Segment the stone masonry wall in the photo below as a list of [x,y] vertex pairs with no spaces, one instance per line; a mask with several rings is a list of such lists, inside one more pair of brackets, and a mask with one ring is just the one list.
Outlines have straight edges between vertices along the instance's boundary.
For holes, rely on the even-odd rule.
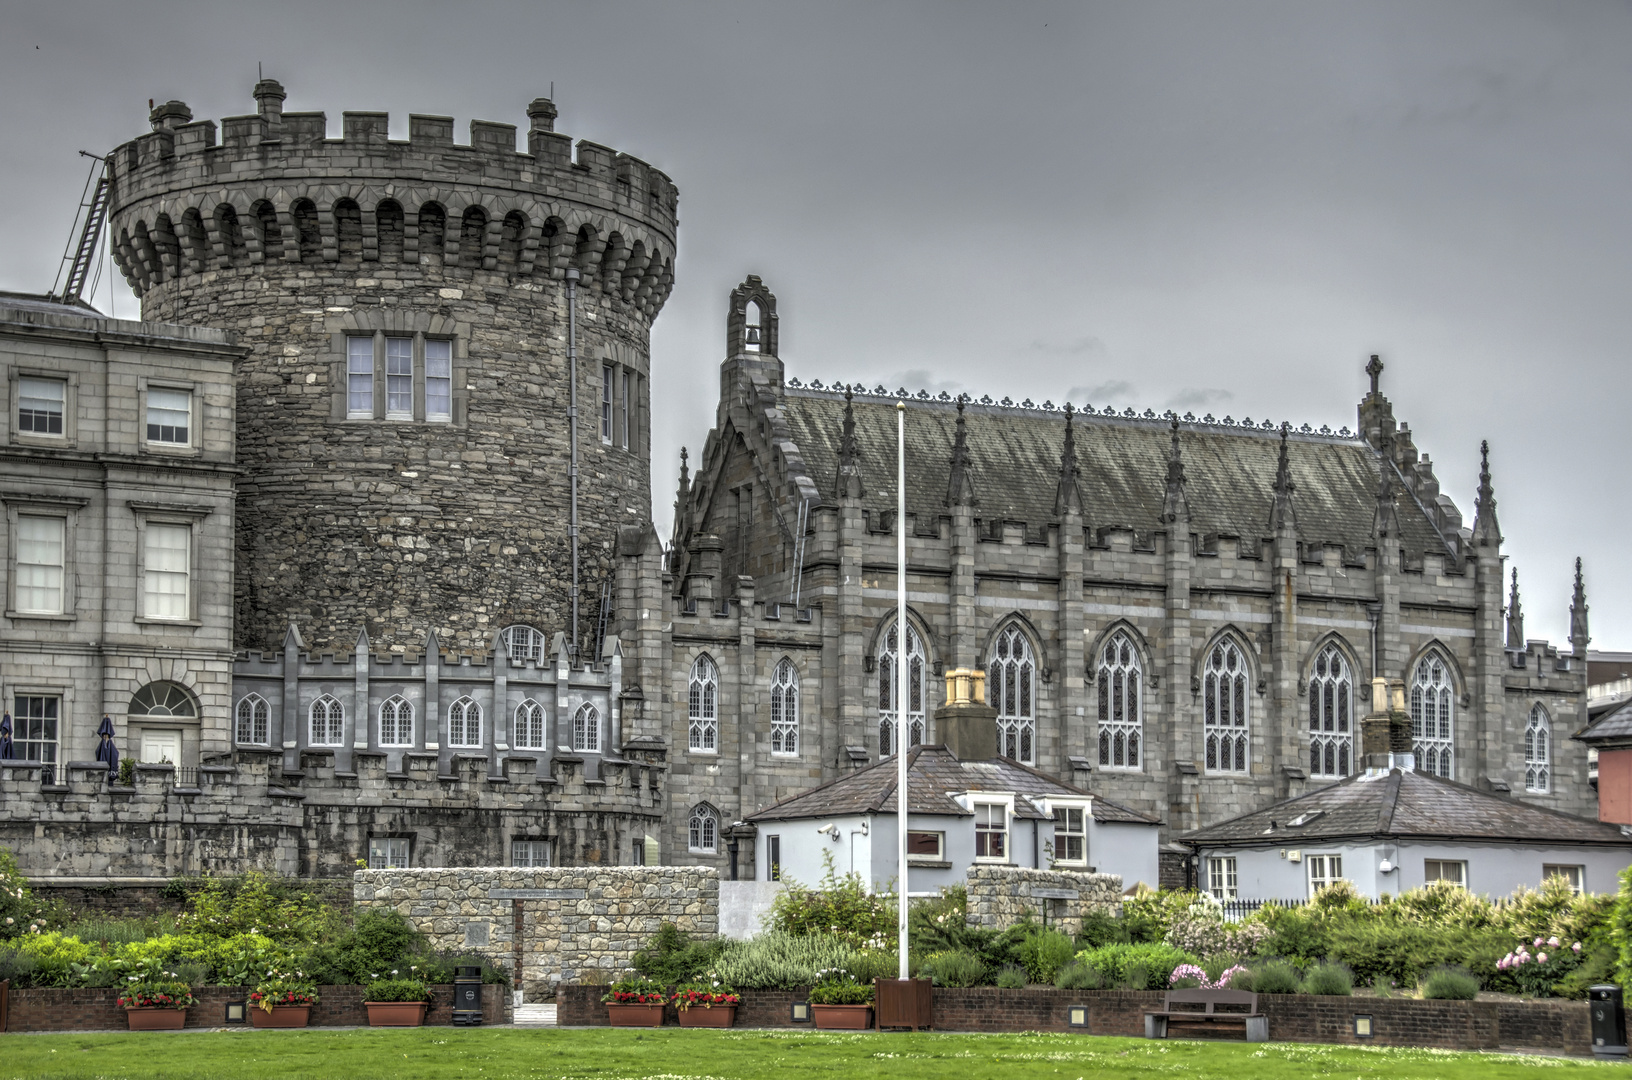
[[656,866],[608,868],[496,868],[357,871],[354,877],[354,909],[391,908],[405,916],[439,948],[480,955],[512,971],[514,984],[532,1001],[564,982],[611,983],[628,968],[631,960],[665,922],[673,922],[683,934],[700,937],[716,936],[719,924],[719,876],[713,868]]
[[[967,921],[972,925],[1000,930],[1028,918],[1046,922],[1050,926],[1072,935],[1080,932],[1084,915],[1091,911],[1103,911],[1114,914],[1120,910],[1122,879],[1120,875],[998,866],[975,865],[967,871]],[[1077,893],[1076,898],[1054,898],[1035,895],[1042,890]]]
[[[1082,930],[1082,917],[1093,910],[1116,914],[1121,908],[1121,874],[1089,874],[1071,870],[1029,870],[1023,866],[968,866],[969,925],[1000,930],[1032,917],[1073,936]],[[1042,890],[1077,893],[1073,900],[1035,895]]]

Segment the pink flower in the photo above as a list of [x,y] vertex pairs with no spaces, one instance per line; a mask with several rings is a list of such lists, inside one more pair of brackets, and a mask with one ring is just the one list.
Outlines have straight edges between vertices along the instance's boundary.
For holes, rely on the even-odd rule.
[[1546,963],[1548,959],[1548,955],[1544,952],[1537,955],[1538,962],[1542,963]]
[[1548,938],[1547,943],[1550,947],[1558,947],[1560,944],[1560,939],[1556,936],[1552,936]]
[[1573,951],[1579,954],[1582,947],[1580,942],[1575,942],[1572,946]]
[[1533,946],[1539,947],[1543,945],[1543,939],[1539,936],[1534,939]]

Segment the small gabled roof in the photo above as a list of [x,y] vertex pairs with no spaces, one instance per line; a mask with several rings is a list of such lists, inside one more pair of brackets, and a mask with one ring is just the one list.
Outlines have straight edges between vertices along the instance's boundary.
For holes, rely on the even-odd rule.
[[1507,798],[1424,773],[1396,769],[1384,774],[1361,774],[1319,790],[1180,836],[1189,845],[1285,846],[1290,843],[1347,839],[1430,840],[1554,844],[1632,845],[1632,839],[1618,826]]
[[1632,746],[1632,701],[1628,701],[1612,709],[1574,734],[1573,738],[1593,746],[1623,741]]
[[[972,815],[951,796],[959,792],[982,791],[1026,796],[1015,801],[1015,818],[1049,820],[1030,800],[1053,797],[1092,798],[1092,816],[1098,822],[1160,825],[1159,820],[1060,781],[1013,760],[1000,757],[982,761],[961,761],[943,745],[916,746],[907,753],[909,812],[915,814],[968,817]],[[847,776],[790,797],[747,817],[750,822],[896,812],[897,764],[893,756]]]

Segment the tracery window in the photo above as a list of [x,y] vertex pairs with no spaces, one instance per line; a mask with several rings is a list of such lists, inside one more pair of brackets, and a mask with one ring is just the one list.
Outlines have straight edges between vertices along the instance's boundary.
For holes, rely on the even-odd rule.
[[545,645],[545,640],[542,632],[528,625],[517,624],[506,628],[501,633],[501,642],[506,650],[509,661],[512,665],[522,665],[528,663],[538,664],[542,662]]
[[482,746],[482,711],[480,705],[468,696],[462,696],[449,707],[449,747],[472,748]]
[[998,754],[1029,764],[1034,761],[1035,725],[1035,659],[1029,641],[1018,627],[1010,626],[998,634],[989,663],[987,684],[988,704],[998,709]]
[[1443,657],[1436,650],[1422,657],[1414,672],[1411,693],[1412,736],[1416,770],[1445,778],[1454,778],[1454,721],[1451,678],[1448,666]]
[[266,745],[269,740],[269,705],[259,694],[250,693],[240,700],[236,709],[236,742],[241,745]]
[[1316,657],[1308,687],[1310,747],[1309,751],[1310,775],[1316,777],[1344,777],[1351,773],[1354,759],[1353,720],[1353,682],[1347,662],[1341,650],[1334,644],[1328,644]]
[[688,847],[690,851],[704,853],[716,853],[718,844],[719,819],[717,811],[707,804],[699,804],[692,812],[688,825]]
[[798,753],[799,739],[799,683],[797,669],[791,659],[783,658],[774,670],[771,691],[771,752],[776,755],[794,755]]
[[543,705],[535,699],[527,699],[517,707],[513,732],[514,746],[518,749],[528,749],[539,750],[546,749],[545,712]]
[[1526,791],[1544,793],[1550,792],[1550,751],[1551,747],[1550,718],[1545,708],[1538,702],[1531,710],[1525,734]]
[[572,726],[573,750],[577,752],[599,753],[601,749],[601,718],[598,708],[591,703],[583,703],[574,715]]
[[1215,645],[1207,658],[1203,681],[1205,750],[1207,772],[1244,773],[1249,771],[1249,736],[1247,690],[1247,661],[1236,641],[1226,639]]
[[381,704],[379,711],[379,741],[381,746],[413,746],[413,705],[401,695],[394,695]]
[[343,744],[344,709],[339,700],[325,693],[313,702],[309,711],[309,745],[316,747],[337,747]]
[[718,747],[718,673],[714,663],[706,654],[698,657],[692,666],[689,680],[688,709],[689,747],[692,751],[714,753]]
[[1141,663],[1138,651],[1127,633],[1119,630],[1106,643],[1100,655],[1097,674],[1098,702],[1099,761],[1101,768],[1122,769],[1137,769],[1141,767],[1142,735]]
[[[894,753],[896,742],[898,697],[896,690],[898,671],[898,628],[892,624],[882,641],[877,658],[879,677],[879,756],[888,756]],[[922,744],[925,735],[924,690],[924,652],[922,643],[914,627],[909,622],[907,634],[909,746]]]

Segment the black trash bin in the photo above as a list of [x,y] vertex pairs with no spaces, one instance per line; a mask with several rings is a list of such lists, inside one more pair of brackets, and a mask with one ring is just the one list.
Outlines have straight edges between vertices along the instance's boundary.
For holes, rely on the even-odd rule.
[[453,1005],[452,1020],[455,1025],[477,1026],[482,1024],[483,1016],[481,1007],[482,971],[479,966],[462,966],[456,968],[453,986]]
[[1626,1041],[1622,989],[1613,985],[1594,985],[1589,990],[1589,1000],[1592,1047],[1594,1054],[1609,1056],[1627,1056],[1628,1049]]

